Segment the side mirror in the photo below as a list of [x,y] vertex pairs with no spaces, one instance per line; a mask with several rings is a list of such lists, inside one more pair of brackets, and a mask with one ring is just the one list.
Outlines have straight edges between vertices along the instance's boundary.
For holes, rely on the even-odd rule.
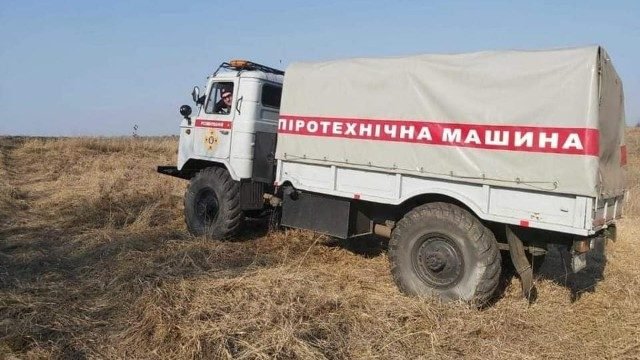
[[197,105],[200,98],[200,91],[198,86],[194,86],[194,87],[191,94],[193,100]]

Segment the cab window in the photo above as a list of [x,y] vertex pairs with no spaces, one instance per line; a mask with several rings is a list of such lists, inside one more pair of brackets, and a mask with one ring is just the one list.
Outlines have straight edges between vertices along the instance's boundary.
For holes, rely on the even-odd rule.
[[207,103],[204,111],[208,114],[218,114],[225,115],[231,113],[231,108],[233,96],[234,85],[233,82],[217,82],[212,84]]
[[270,84],[264,84],[262,88],[261,103],[263,106],[267,107],[280,108],[281,99],[282,87]]

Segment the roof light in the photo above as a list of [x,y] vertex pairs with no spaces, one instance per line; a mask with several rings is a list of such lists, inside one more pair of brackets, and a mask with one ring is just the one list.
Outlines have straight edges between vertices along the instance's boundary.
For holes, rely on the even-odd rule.
[[228,63],[234,68],[241,69],[249,67],[250,64],[252,64],[248,61],[244,60],[243,60],[236,59],[232,60]]
[[235,59],[228,62],[222,63],[218,69],[214,74],[215,75],[220,68],[227,69],[231,69],[240,71],[244,70],[251,71],[262,71],[267,73],[271,73],[279,75],[284,75],[284,71],[276,69],[263,65],[249,61],[240,59]]

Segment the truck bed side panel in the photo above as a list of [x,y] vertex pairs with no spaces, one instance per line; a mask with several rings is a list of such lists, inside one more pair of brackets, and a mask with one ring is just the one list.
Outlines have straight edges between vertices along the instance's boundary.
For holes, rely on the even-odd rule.
[[427,194],[436,194],[448,196],[463,203],[481,218],[485,220],[581,235],[585,236],[593,233],[591,221],[591,204],[595,199],[576,195],[551,193],[533,190],[523,190],[451,180],[446,180],[398,174],[391,174],[365,169],[339,167],[334,165],[312,164],[278,160],[278,172],[276,182],[282,184],[289,183],[299,190],[345,198],[387,204],[398,205],[416,196]]

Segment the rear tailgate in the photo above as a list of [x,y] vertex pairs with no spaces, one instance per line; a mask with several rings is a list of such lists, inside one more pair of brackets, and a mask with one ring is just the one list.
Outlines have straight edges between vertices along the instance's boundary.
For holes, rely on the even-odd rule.
[[620,196],[613,197],[605,199],[600,199],[594,200],[596,203],[594,214],[593,223],[593,229],[598,230],[606,224],[610,224],[614,223],[616,219],[622,218],[622,207],[624,196],[620,194]]
[[599,138],[599,196],[594,200],[593,229],[597,230],[606,224],[610,224],[622,216],[622,204],[627,187],[626,180],[626,167],[627,157],[624,139],[625,128],[624,99],[622,83],[616,72],[606,51],[601,48],[599,54],[599,107],[598,116]]
[[600,74],[598,78],[598,110],[599,152],[598,170],[599,184],[599,198],[606,199],[614,198],[623,194],[627,186],[625,179],[626,175],[627,151],[624,140],[625,125],[624,110],[624,94],[622,88],[622,84],[606,52],[601,48],[599,54],[599,63],[598,70]]

